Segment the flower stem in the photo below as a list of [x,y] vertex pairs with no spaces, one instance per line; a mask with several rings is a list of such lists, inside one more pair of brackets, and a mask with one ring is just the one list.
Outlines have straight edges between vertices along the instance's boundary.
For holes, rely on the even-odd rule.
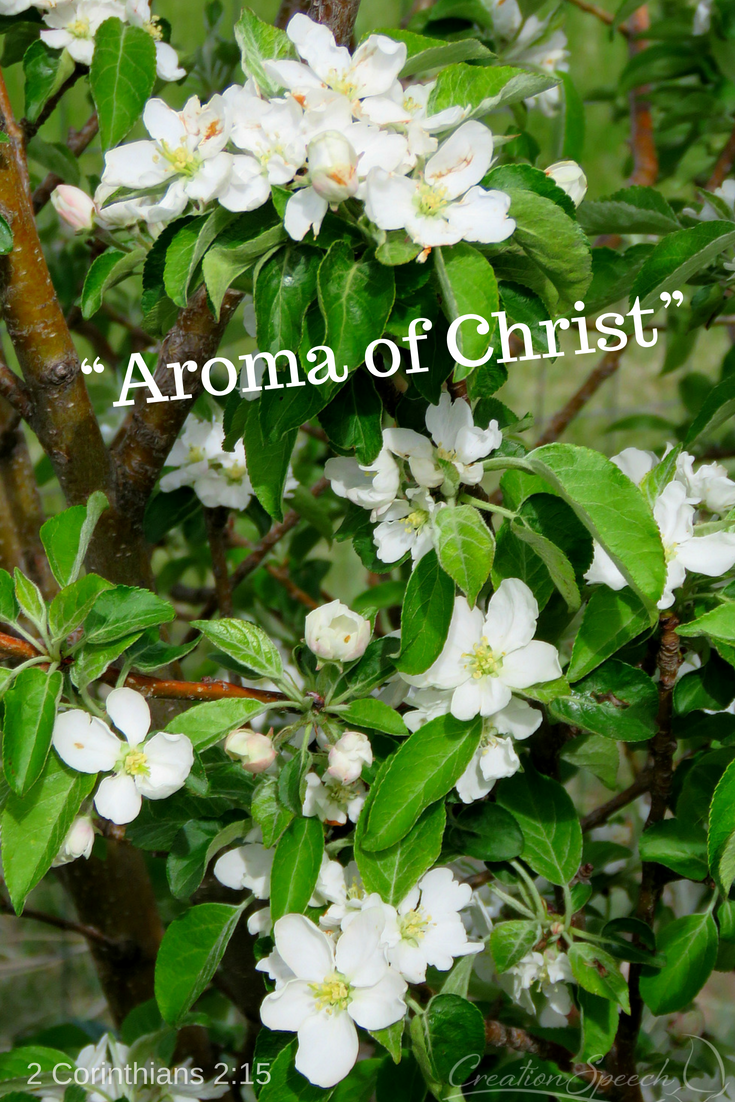
[[516,512],[490,502],[485,502],[480,499],[471,496],[467,494],[462,494],[459,500],[463,503],[470,504],[479,509],[498,514],[510,519],[514,519],[517,515]]

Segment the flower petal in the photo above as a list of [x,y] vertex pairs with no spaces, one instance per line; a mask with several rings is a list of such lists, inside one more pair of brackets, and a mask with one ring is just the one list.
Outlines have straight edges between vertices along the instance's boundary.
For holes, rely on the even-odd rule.
[[357,1059],[359,1045],[355,1025],[347,1012],[339,1010],[329,1013],[325,1010],[306,1018],[298,1031],[299,1042],[295,1062],[295,1068],[312,1083],[325,1088],[333,1086],[348,1075]]
[[[529,587],[517,578],[504,579],[490,600],[483,630],[491,649],[498,655],[505,655],[527,645],[534,637],[539,610],[535,597]],[[526,684],[536,683],[532,681]]]
[[334,958],[331,944],[325,934],[303,915],[289,914],[279,919],[274,925],[274,935],[277,949],[284,961],[292,970],[297,978],[312,982],[321,982],[334,968]]
[[407,1013],[404,998],[407,987],[406,982],[400,974],[392,969],[387,969],[383,978],[373,986],[353,989],[352,1000],[348,1008],[349,1014],[358,1025],[370,1030],[382,1029],[401,1019]]
[[151,720],[150,710],[146,699],[139,693],[131,689],[122,687],[112,690],[105,701],[106,710],[115,727],[125,735],[129,744],[135,746],[144,740],[150,728]]
[[106,772],[112,769],[119,758],[123,745],[104,722],[79,709],[72,709],[58,715],[54,725],[52,740],[56,751],[65,763],[78,771],[88,773]]
[[315,235],[318,235],[323,220],[328,210],[328,203],[310,186],[292,194],[286,206],[284,226],[289,235],[295,240],[302,240],[309,230],[313,229]]
[[715,532],[699,537],[694,537],[678,545],[675,558],[689,570],[712,577],[718,577],[730,570],[735,563],[735,532]]
[[112,776],[106,777],[101,783],[95,796],[94,803],[97,810],[101,816],[118,825],[124,825],[134,820],[139,813],[142,805],[142,798],[132,776],[123,773]]
[[511,688],[524,689],[536,684],[554,680],[562,676],[557,648],[551,644],[533,639],[526,647],[512,652],[504,658],[500,676],[505,684]]
[[493,133],[484,125],[476,121],[468,121],[461,126],[442,145],[437,152],[426,164],[425,177],[428,183],[444,187],[448,198],[453,199],[461,195],[483,178],[491,164],[493,152]]
[[306,1018],[315,1013],[315,999],[307,982],[298,979],[288,981],[283,987],[267,995],[261,1005],[261,1020],[271,1030],[291,1031],[298,1030]]
[[144,750],[147,759],[148,773],[139,775],[134,779],[139,791],[150,799],[163,799],[171,795],[183,786],[193,764],[194,754],[192,743],[186,735],[160,732],[145,743]]
[[384,956],[378,949],[380,939],[385,923],[385,918],[381,907],[369,907],[360,913],[341,936],[335,949],[335,960],[337,969],[348,978],[351,984],[358,986],[370,986],[378,981],[384,974],[387,967]]

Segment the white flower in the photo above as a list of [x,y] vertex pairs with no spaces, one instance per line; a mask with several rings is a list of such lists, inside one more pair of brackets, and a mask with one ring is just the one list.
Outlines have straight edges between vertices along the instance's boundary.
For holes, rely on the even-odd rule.
[[735,506],[735,483],[728,476],[726,468],[718,463],[704,464],[695,472],[693,468],[694,457],[686,452],[682,452],[677,458],[675,478],[685,486],[689,503],[694,504],[704,504],[708,511],[719,514],[726,513]]
[[207,472],[210,458],[214,458],[218,454],[214,429],[215,423],[190,418],[186,421],[183,431],[173,446],[165,464],[177,469],[161,478],[160,488],[166,493],[186,485],[192,485],[199,476]]
[[159,19],[151,14],[149,0],[126,0],[126,16],[129,23],[134,26],[141,27],[154,39],[156,54],[156,71],[159,78],[165,81],[177,81],[183,79],[186,75],[186,70],[180,66],[177,53],[171,46],[162,40],[163,34]]
[[247,930],[253,937],[266,936],[270,934],[272,927],[272,918],[271,911],[269,906],[265,906],[251,913],[247,919]]
[[372,35],[351,55],[346,47],[337,46],[333,34],[327,27],[317,24],[301,13],[292,18],[287,27],[287,33],[305,64],[291,61],[265,61],[265,67],[269,75],[297,96],[303,96],[313,90],[325,88],[353,102],[368,96],[382,95],[390,89],[404,65],[407,54],[406,46],[383,35]]
[[435,151],[437,142],[432,133],[455,126],[467,115],[468,109],[457,106],[447,108],[433,115],[428,115],[428,101],[437,81],[410,85],[405,88],[397,80],[385,95],[366,98],[361,103],[361,115],[378,126],[393,126],[405,131],[413,163],[417,156],[426,156]]
[[[561,29],[548,34],[549,19],[541,21],[536,15],[531,15],[524,23],[510,50],[504,52],[504,59],[536,68],[551,74],[568,70],[567,37]],[[539,106],[543,114],[550,117],[557,111],[560,101],[559,87],[555,86],[525,101],[528,106]]]
[[193,764],[193,748],[188,736],[160,732],[145,741],[151,722],[150,710],[144,696],[128,688],[117,688],[110,693],[105,702],[107,713],[115,727],[124,734],[126,741],[121,741],[102,720],[78,709],[69,710],[58,715],[53,729],[53,745],[64,762],[72,768],[85,773],[112,772],[113,776],[105,777],[97,790],[94,801],[98,814],[117,824],[125,824],[135,819],[140,810],[143,796],[152,799],[162,799],[171,795],[183,786]]
[[461,596],[456,598],[447,638],[441,656],[421,675],[402,675],[407,682],[419,688],[452,689],[451,712],[457,719],[468,720],[477,715],[490,716],[506,708],[511,700],[512,690],[519,690],[561,677],[557,648],[534,638],[539,607],[529,587],[519,579],[504,579],[490,600],[486,616],[478,607],[471,609],[466,599]]
[[435,445],[425,436],[411,429],[389,428],[383,431],[384,446],[397,455],[407,460],[412,474],[421,487],[434,488],[441,486],[447,476],[439,461],[454,464],[461,483],[475,485],[482,480],[484,469],[481,460],[502,443],[502,435],[496,420],[491,420],[485,431],[474,425],[472,412],[467,402],[461,399],[452,402],[450,395],[443,391],[438,405],[428,406],[425,417],[427,426]]
[[40,31],[41,40],[53,49],[66,49],[73,60],[81,64],[90,65],[93,57],[95,34],[102,23],[109,18],[114,17],[121,18],[124,14],[116,3],[101,3],[96,0],[68,0],[68,2],[57,4],[44,14],[44,21],[50,29]]
[[497,243],[506,239],[515,231],[515,222],[507,216],[511,197],[500,191],[487,191],[477,186],[492,163],[493,137],[489,129],[475,120],[463,124],[426,163],[421,179],[392,175],[383,168],[374,168],[367,177],[365,208],[368,217],[380,228],[386,230],[405,229],[414,241],[425,248],[453,244],[461,240]]
[[94,202],[85,192],[78,188],[70,185],[61,184],[52,192],[51,201],[58,214],[76,231],[93,229],[96,208]]
[[334,493],[364,508],[372,510],[371,520],[375,520],[385,512],[397,496],[400,483],[400,472],[389,450],[384,446],[372,465],[361,465],[353,458],[345,458],[341,457],[328,459],[325,465],[325,475],[330,481]]
[[224,430],[221,421],[205,422],[189,418],[181,435],[174,445],[167,459],[167,465],[175,468],[160,479],[160,487],[163,492],[169,492],[185,485],[190,485],[204,505],[211,508],[221,506],[241,510],[247,508],[252,494],[252,487],[248,476],[244,444],[239,440],[233,452],[225,452],[223,448]]
[[713,0],[699,0],[694,15],[692,30],[693,36],[700,36],[708,33],[711,25],[711,10]]
[[456,783],[456,789],[464,804],[485,797],[493,788],[497,780],[514,775],[521,766],[511,737],[524,740],[540,727],[543,718],[541,712],[522,700],[513,697],[508,705],[484,723],[483,732],[479,746],[468,766]]
[[414,732],[427,723],[441,715],[445,715],[450,712],[453,690],[447,690],[410,687],[407,703],[415,710],[406,713],[403,718],[409,731]]
[[383,937],[388,961],[411,983],[422,983],[426,977],[426,968],[430,965],[440,970],[450,969],[454,958],[481,951],[483,944],[468,942],[466,931],[458,912],[470,903],[472,896],[471,886],[456,881],[449,868],[436,868],[427,873],[395,909],[390,908],[393,917],[388,919]]
[[276,950],[295,976],[265,998],[261,1006],[261,1020],[271,1030],[298,1032],[298,1045],[295,1066],[310,1082],[322,1087],[332,1087],[347,1075],[357,1060],[358,1044],[356,1024],[372,1031],[385,1028],[404,1017],[406,983],[387,963],[379,943],[383,929],[383,914],[379,908],[371,908],[362,912],[342,935],[334,948],[327,935],[302,915],[286,915],[274,924]]
[[334,600],[311,611],[305,618],[305,641],[310,650],[321,659],[342,662],[350,662],[360,657],[366,649],[371,637],[371,623],[338,600]]
[[62,866],[81,857],[88,859],[91,854],[94,842],[95,833],[92,821],[89,816],[78,816],[73,822],[57,855],[52,863],[53,867]]
[[268,769],[276,759],[276,752],[271,737],[247,728],[243,728],[230,733],[225,740],[224,749],[228,755],[239,760],[245,770],[253,774],[258,774]]
[[326,930],[337,930],[341,927],[345,928],[356,914],[360,912],[370,900],[371,905],[375,905],[375,895],[369,895],[365,889],[356,863],[352,860],[345,869],[340,866],[341,880],[335,872],[330,885],[332,902],[319,920],[319,925]]
[[577,207],[582,202],[585,196],[588,184],[587,179],[581,167],[575,161],[568,160],[554,163],[544,171],[572,200]]
[[408,488],[406,494],[408,500],[396,500],[388,508],[373,532],[378,558],[387,563],[397,562],[405,554],[410,551],[413,561],[417,563],[433,546],[432,522],[436,513],[447,506],[445,502],[436,502],[424,487]]
[[658,461],[655,453],[632,447],[625,449],[616,456],[611,457],[611,462],[617,466],[630,480],[639,485],[644,477],[657,465]]
[[224,885],[235,890],[249,889],[257,899],[266,899],[270,897],[270,879],[275,849],[263,846],[261,829],[257,826],[246,835],[246,844],[229,851],[219,858],[214,865],[214,875]]
[[183,109],[177,112],[160,99],[149,99],[143,114],[143,121],[153,141],[138,141],[111,149],[106,155],[102,183],[110,187],[151,188],[167,184],[166,193],[149,213],[149,221],[167,221],[181,214],[190,200],[207,202],[217,197],[224,199],[233,169],[233,156],[224,151],[230,133],[231,123],[229,107],[222,96],[216,95],[204,106],[196,96],[190,98]]
[[572,1001],[565,983],[573,982],[573,976],[567,955],[550,946],[543,954],[537,951],[531,951],[505,973],[498,977],[498,982],[511,996],[520,1005],[530,1014],[535,1014],[536,1010],[530,992],[535,985],[547,1001],[538,1020],[541,1025],[551,1028],[567,1025],[566,1017],[572,1008]]
[[321,779],[313,772],[306,775],[306,790],[303,803],[303,814],[307,817],[318,816],[321,821],[336,825],[344,825],[348,819],[353,823],[357,822],[366,798],[366,787],[359,779],[347,785],[336,778],[327,774]]
[[319,196],[331,203],[338,203],[355,195],[358,187],[357,164],[357,153],[347,138],[337,131],[326,131],[313,138],[308,147],[308,159],[309,175],[312,186]]
[[683,584],[687,570],[712,577],[719,577],[735,566],[735,533],[717,532],[702,536],[695,536],[693,522],[695,510],[687,501],[687,488],[678,481],[672,481],[664,489],[655,502],[653,512],[660,531],[667,563],[667,577],[663,595],[658,604],[659,609],[669,608],[674,602],[674,590]]
[[327,771],[329,775],[346,784],[352,783],[360,777],[363,765],[372,765],[373,757],[372,749],[369,738],[361,732],[349,731],[344,732],[337,742],[330,748],[328,757],[329,763]]

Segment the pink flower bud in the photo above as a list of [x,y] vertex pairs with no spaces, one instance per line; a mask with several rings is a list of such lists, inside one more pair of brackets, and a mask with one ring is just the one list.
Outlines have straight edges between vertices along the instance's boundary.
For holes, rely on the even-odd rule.
[[270,737],[256,732],[248,728],[244,728],[232,732],[226,739],[224,749],[229,756],[240,760],[243,767],[246,771],[255,774],[263,772],[272,764],[276,757],[276,752]]
[[355,731],[346,731],[330,749],[328,757],[329,761],[328,774],[345,784],[351,783],[359,778],[364,764],[370,765],[373,760],[372,748],[369,739],[362,733]]
[[80,189],[70,185],[61,184],[54,191],[51,196],[52,203],[60,217],[70,225],[75,231],[92,230],[96,208],[92,199]]

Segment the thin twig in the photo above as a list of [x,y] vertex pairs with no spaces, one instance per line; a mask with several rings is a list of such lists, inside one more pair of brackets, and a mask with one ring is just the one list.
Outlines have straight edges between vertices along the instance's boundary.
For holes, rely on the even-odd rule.
[[16,917],[34,920],[67,932],[79,935],[89,941],[94,942],[107,948],[117,947],[118,943],[93,927],[45,913],[26,907],[21,914],[17,915],[9,901],[0,896],[0,913]]
[[32,121],[27,118],[23,118],[20,123],[26,145],[31,140],[50,117],[67,91],[71,89],[84,74],[88,72],[88,67],[77,63],[72,73],[53,95],[45,103],[37,119]]
[[[631,147],[634,160],[634,169],[629,182],[635,185],[653,186],[658,176],[658,157],[655,144],[651,107],[646,95],[650,90],[648,85],[630,91]],[[645,5],[633,13],[629,21],[629,53],[631,57],[641,52],[649,44],[637,36],[649,29],[650,23],[648,10]]]
[[315,601],[309,594],[295,584],[290,577],[286,568],[276,566],[272,564],[267,564],[265,568],[269,574],[281,584],[287,591],[291,597],[302,604],[309,609],[313,610],[319,607],[319,602]]
[[28,391],[22,379],[13,372],[8,366],[0,353],[0,394],[25,421],[31,420],[32,407]]
[[716,162],[706,186],[706,190],[712,191],[721,186],[735,162],[735,125]]
[[603,824],[619,810],[650,789],[652,776],[652,772],[644,768],[629,787],[617,794],[604,804],[597,808],[581,819],[581,825],[583,832],[587,832]]
[[536,443],[537,447],[556,441],[608,378],[616,372],[619,367],[622,351],[607,352],[600,362],[593,370],[583,384],[569,400],[564,407],[553,416],[549,424]]

